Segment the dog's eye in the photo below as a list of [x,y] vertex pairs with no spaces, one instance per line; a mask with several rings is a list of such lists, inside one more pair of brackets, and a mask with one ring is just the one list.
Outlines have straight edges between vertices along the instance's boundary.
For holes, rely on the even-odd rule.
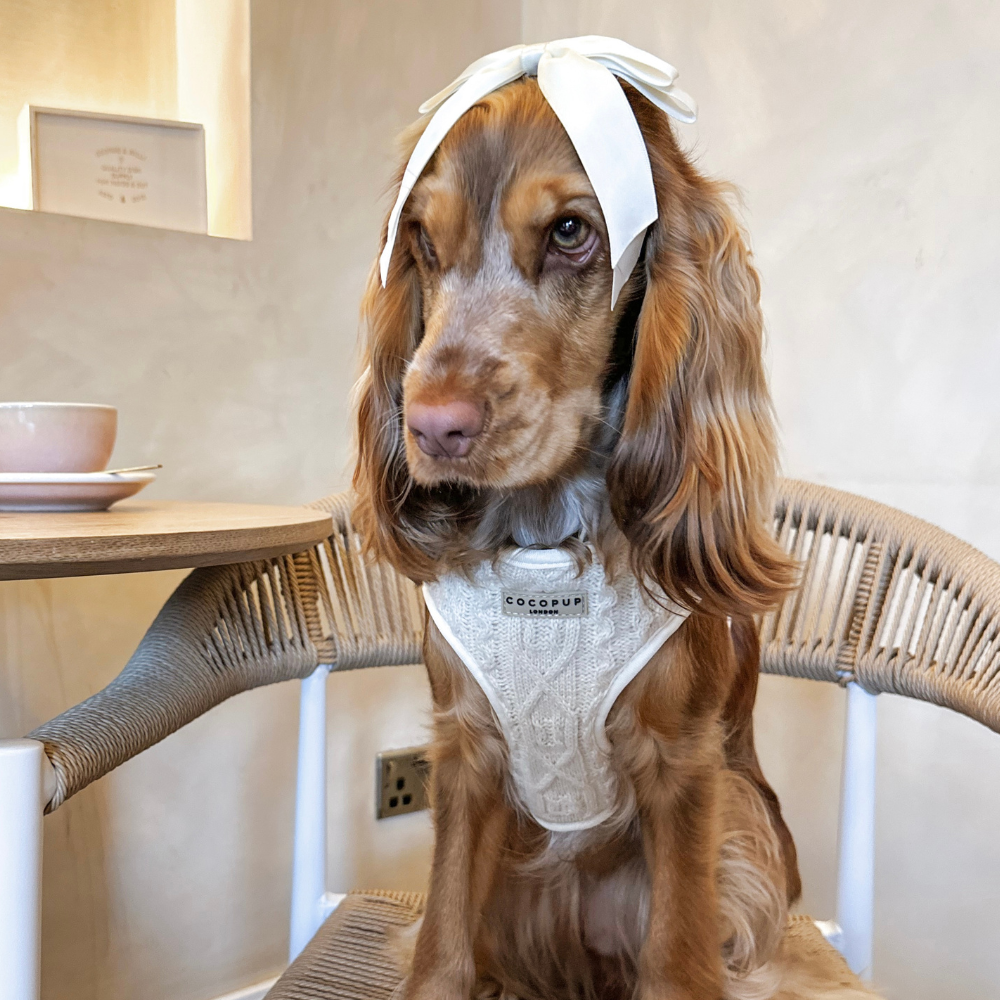
[[421,224],[418,227],[417,241],[421,251],[427,261],[432,265],[437,265],[437,256],[432,242],[425,228]]
[[590,227],[583,219],[573,216],[558,219],[551,230],[550,239],[552,244],[559,250],[568,251],[579,249],[586,241],[590,233]]

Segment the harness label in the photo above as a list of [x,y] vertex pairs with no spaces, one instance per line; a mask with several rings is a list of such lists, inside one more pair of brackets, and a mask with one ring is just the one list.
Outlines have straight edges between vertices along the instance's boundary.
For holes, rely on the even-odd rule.
[[586,592],[541,593],[520,593],[503,590],[501,594],[501,610],[503,615],[510,616],[537,617],[580,617],[588,615],[588,596]]

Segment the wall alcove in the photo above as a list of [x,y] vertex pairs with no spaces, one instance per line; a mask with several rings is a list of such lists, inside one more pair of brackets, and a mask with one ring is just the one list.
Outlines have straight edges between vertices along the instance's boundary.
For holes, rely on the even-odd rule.
[[27,106],[197,123],[204,127],[207,231],[210,236],[250,240],[252,233],[250,156],[250,0],[0,0],[0,207],[33,209]]

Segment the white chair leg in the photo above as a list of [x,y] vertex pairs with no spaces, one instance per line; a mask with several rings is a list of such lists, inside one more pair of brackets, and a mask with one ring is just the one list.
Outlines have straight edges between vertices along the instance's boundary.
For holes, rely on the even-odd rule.
[[851,969],[864,979],[870,979],[872,973],[874,904],[875,795],[877,734],[876,697],[853,682],[847,685],[847,710],[843,781],[840,818],[837,918],[841,933],[842,951]]
[[302,682],[300,712],[289,952],[289,962],[295,959],[343,897],[326,893],[326,682],[331,667],[322,665]]
[[39,997],[41,898],[42,825],[43,810],[52,792],[46,787],[51,769],[41,743],[34,740],[0,740],[0,996],[5,1000],[35,1000]]

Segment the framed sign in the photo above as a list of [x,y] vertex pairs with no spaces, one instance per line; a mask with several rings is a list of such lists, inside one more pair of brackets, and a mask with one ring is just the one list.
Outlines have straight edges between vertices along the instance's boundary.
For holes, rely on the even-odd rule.
[[198,124],[29,106],[33,209],[43,211],[199,233],[207,233],[207,212],[204,127]]

